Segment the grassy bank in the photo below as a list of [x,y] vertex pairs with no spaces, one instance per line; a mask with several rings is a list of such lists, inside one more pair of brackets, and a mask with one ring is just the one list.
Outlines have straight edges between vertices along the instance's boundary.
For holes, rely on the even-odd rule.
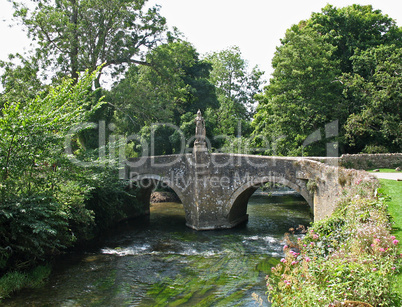
[[7,273],[0,278],[0,303],[3,298],[9,297],[11,293],[20,290],[24,288],[34,288],[42,286],[51,272],[51,268],[50,265],[41,265],[27,272],[13,271]]
[[[381,179],[380,178],[381,188],[379,191],[386,197],[386,204],[387,202],[389,212],[392,217],[393,224],[392,227],[392,234],[402,243],[402,182],[393,180]],[[402,271],[397,276],[395,284],[396,288],[400,295],[402,295]],[[402,244],[399,247],[399,252],[402,253]]]
[[[377,172],[384,173],[401,173],[395,170],[396,169],[383,168],[382,169],[378,169],[379,171]],[[373,169],[369,170],[368,171],[368,172],[372,172],[375,170]]]
[[269,296],[272,306],[307,306],[341,306],[341,303],[352,303],[347,306],[358,306],[356,302],[371,304],[363,306],[401,306],[400,297],[395,288],[396,278],[401,278],[398,274],[400,262],[399,241],[396,237],[397,233],[392,233],[391,223],[389,219],[388,204],[383,196],[376,197],[374,192],[378,187],[378,181],[368,177],[361,173],[361,177],[355,178],[350,187],[344,189],[337,209],[331,216],[312,225],[303,239],[295,239],[289,235],[288,244],[284,247],[285,257],[281,259],[281,263],[271,269],[271,273],[267,278]]

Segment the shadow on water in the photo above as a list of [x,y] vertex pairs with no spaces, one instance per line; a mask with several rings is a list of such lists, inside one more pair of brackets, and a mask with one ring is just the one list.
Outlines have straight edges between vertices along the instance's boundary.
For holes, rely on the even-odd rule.
[[214,231],[195,231],[185,226],[184,210],[182,204],[172,203],[152,204],[150,218],[133,220],[115,229],[103,238],[99,246],[90,248],[78,253],[70,253],[58,261],[48,283],[43,288],[24,291],[4,302],[5,306],[243,306],[257,306],[252,296],[254,292],[263,299],[263,306],[269,306],[266,297],[265,276],[282,255],[283,235],[289,228],[300,224],[308,225],[311,220],[310,211],[305,201],[298,195],[270,196],[258,194],[251,198],[248,206],[249,222],[233,229]]

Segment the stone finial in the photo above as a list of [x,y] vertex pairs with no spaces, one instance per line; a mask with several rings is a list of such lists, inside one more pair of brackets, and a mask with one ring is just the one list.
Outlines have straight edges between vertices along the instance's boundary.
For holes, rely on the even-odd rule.
[[196,126],[195,135],[195,140],[194,145],[204,145],[205,143],[206,134],[205,123],[204,118],[203,118],[200,110],[198,110],[197,115],[195,119]]

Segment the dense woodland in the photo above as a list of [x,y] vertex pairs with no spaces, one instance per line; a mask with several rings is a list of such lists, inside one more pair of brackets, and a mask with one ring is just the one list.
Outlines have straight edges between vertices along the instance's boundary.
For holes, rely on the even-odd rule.
[[[126,191],[127,183],[117,178],[118,158],[124,145],[124,156],[138,156],[149,151],[152,137],[155,141],[153,155],[177,153],[183,151],[182,134],[188,141],[193,137],[195,112],[199,109],[203,112],[212,151],[276,155],[326,155],[328,141],[336,144],[338,153],[402,152],[402,30],[393,19],[369,6],[355,5],[343,8],[328,6],[288,29],[272,61],[274,73],[265,85],[263,72],[256,67],[251,69],[236,46],[201,56],[191,43],[185,40],[177,29],[170,30],[158,7],[146,8],[146,0],[33,0],[31,10],[15,1],[15,14],[37,46],[29,55],[12,54],[8,61],[0,61],[2,90],[0,99],[0,271],[28,269],[48,256],[58,254],[66,248],[91,237],[123,216],[123,207],[129,204],[135,207],[135,191]],[[66,140],[72,145],[71,152],[77,160],[88,162],[88,167],[78,164],[65,152]],[[105,145],[99,143],[100,120],[106,123]],[[325,126],[336,122],[337,133],[326,133]],[[110,89],[102,88],[102,78],[114,84]],[[81,123],[94,123],[85,129]],[[131,141],[122,143],[127,137]]]

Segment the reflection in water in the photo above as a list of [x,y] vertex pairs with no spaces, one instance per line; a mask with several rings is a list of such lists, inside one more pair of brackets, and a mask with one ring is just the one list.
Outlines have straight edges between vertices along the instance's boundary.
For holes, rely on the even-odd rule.
[[300,196],[289,195],[269,197],[262,195],[252,196],[248,206],[249,222],[235,229],[214,231],[195,231],[185,226],[184,210],[181,204],[172,203],[152,204],[150,220],[134,220],[129,226],[109,234],[102,242],[101,247],[81,253],[71,254],[59,261],[47,285],[40,289],[24,291],[12,299],[5,301],[5,306],[235,306],[256,306],[251,294],[256,293],[264,300],[264,306],[269,306],[266,297],[265,276],[282,255],[283,235],[289,228],[302,224],[306,225],[311,221],[309,208]]

